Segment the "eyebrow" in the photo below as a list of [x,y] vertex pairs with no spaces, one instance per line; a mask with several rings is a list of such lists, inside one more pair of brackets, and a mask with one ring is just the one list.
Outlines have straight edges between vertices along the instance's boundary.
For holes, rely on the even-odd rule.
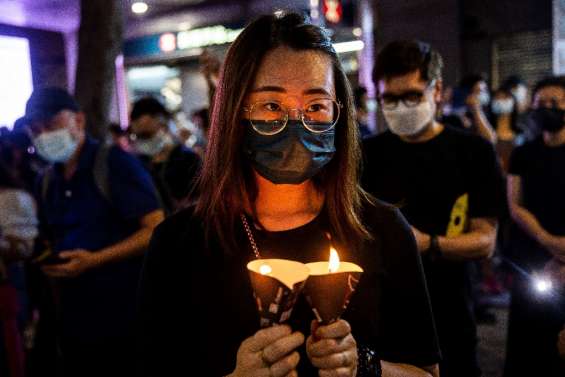
[[[252,90],[252,93],[265,92],[271,92],[286,93],[286,91],[283,87],[275,86],[261,86],[263,87],[259,87]],[[309,95],[312,94],[321,94],[331,96],[331,95],[325,88],[319,87],[315,87],[317,88],[311,88],[304,91],[303,90],[303,94]]]
[[422,94],[426,91],[414,88],[410,88],[402,91],[398,93],[382,92],[377,94],[382,97],[391,96],[402,96],[408,94]]

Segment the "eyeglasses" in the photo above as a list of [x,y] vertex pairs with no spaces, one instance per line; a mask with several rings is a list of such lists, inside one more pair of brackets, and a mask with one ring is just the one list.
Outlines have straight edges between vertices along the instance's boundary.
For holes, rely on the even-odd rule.
[[421,102],[426,92],[435,85],[435,81],[431,81],[425,88],[423,91],[409,91],[404,93],[400,95],[386,94],[380,95],[378,98],[381,105],[384,110],[393,110],[397,108],[399,102],[402,102],[406,107],[411,108],[418,106]]
[[295,110],[300,114],[300,119],[306,129],[313,133],[322,133],[331,130],[337,123],[342,105],[335,100],[322,98],[313,100],[309,102],[301,109],[289,109],[277,101],[263,101],[255,103],[248,107],[243,108],[243,111],[247,113],[251,124],[253,128],[257,133],[268,136],[277,134],[283,131],[288,122],[290,111]]

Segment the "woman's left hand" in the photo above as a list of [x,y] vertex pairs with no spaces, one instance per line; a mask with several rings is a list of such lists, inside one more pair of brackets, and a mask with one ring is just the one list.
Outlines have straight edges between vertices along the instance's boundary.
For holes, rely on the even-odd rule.
[[313,366],[319,369],[319,377],[355,377],[357,372],[358,357],[357,350],[357,344],[351,333],[351,328],[348,322],[344,320],[339,320],[327,326],[318,326],[316,321],[312,321],[312,334],[308,337],[306,345],[307,354]]

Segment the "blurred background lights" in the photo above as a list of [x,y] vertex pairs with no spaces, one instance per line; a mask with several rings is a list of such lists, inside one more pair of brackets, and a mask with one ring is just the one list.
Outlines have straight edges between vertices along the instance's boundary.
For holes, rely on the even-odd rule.
[[142,14],[146,13],[148,9],[148,5],[144,2],[138,1],[140,2],[134,2],[131,7],[133,13],[138,14]]
[[552,282],[546,278],[535,278],[534,281],[534,286],[537,292],[543,294],[545,294],[551,291],[552,287]]

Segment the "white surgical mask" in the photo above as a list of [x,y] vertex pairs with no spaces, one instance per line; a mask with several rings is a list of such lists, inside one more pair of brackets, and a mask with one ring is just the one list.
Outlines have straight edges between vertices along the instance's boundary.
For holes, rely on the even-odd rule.
[[512,95],[516,98],[516,101],[521,104],[525,103],[527,95],[527,89],[524,85],[520,85],[515,88],[511,90]]
[[412,136],[417,134],[423,130],[427,125],[431,123],[434,119],[436,108],[435,104],[428,100],[427,100],[414,107],[407,107],[401,100],[395,109],[391,110],[387,110],[383,108],[383,113],[390,130],[395,134],[401,136]]
[[136,152],[142,155],[147,155],[152,157],[156,155],[162,151],[165,147],[174,143],[170,135],[161,130],[154,135],[150,138],[145,140],[137,139],[134,143],[134,145]]
[[481,91],[478,96],[478,99],[482,107],[483,106],[487,106],[490,102],[490,94],[486,91]]
[[377,103],[376,99],[368,99],[366,102],[367,111],[369,112],[373,112],[377,110]]
[[492,112],[496,115],[500,115],[511,114],[514,108],[514,100],[510,98],[505,98],[507,99],[499,99],[493,100],[492,105]]
[[37,137],[33,139],[33,143],[38,154],[44,159],[53,163],[66,163],[76,151],[78,144],[78,140],[75,140],[67,127],[56,131],[44,132]]

